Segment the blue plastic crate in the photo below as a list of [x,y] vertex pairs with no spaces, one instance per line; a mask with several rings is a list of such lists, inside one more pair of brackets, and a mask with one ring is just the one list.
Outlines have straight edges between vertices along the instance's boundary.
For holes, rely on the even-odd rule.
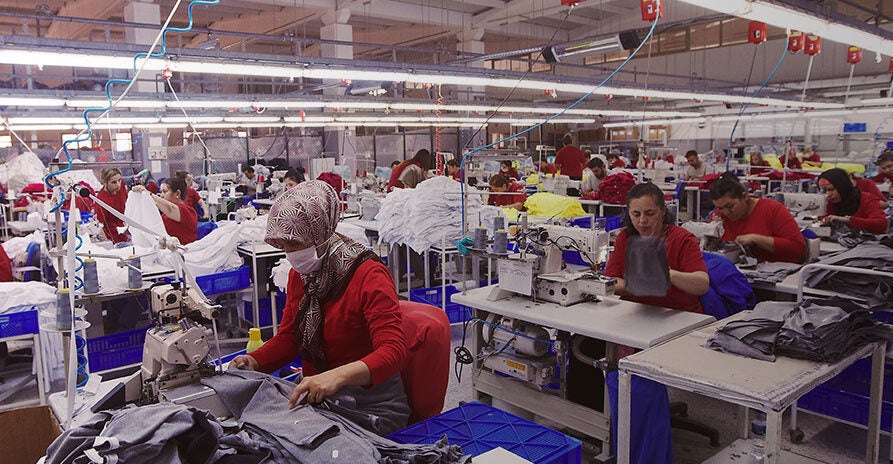
[[460,446],[464,454],[479,455],[499,446],[521,457],[537,464],[579,464],[581,460],[581,442],[554,430],[481,403],[471,402],[391,434],[387,437],[399,443],[423,444],[433,444],[443,435],[447,436],[450,444]]
[[[270,298],[260,298],[258,301],[260,310],[259,311],[260,327],[272,326],[272,315],[270,310],[271,304]],[[283,311],[286,301],[285,295],[279,292],[276,299],[277,307],[277,321],[281,324]],[[253,303],[247,300],[244,305],[244,316],[247,321],[254,323],[253,316]]]
[[[466,306],[451,302],[452,295],[461,292],[453,285],[449,285],[445,287],[446,291],[446,306],[444,309],[451,323],[457,323],[467,321],[471,316],[471,309]],[[442,286],[428,288],[410,289],[410,301],[422,302],[440,308],[442,304]]]
[[31,309],[24,311],[4,314],[0,315],[0,338],[10,337],[27,334],[35,334],[39,332],[37,310],[32,307]]
[[103,371],[141,362],[143,346],[148,328],[98,337],[87,340],[87,348],[90,367],[91,372]]
[[[595,220],[601,219],[605,219],[605,230],[610,231],[621,228],[622,224],[621,216],[595,216]],[[572,220],[570,225],[575,227],[586,228],[590,228],[592,222],[590,217],[586,216],[584,217],[580,217]]]
[[[221,293],[234,291],[250,287],[251,283],[250,266],[244,265],[236,269],[214,274],[210,274],[196,277],[196,283],[205,295],[211,295]],[[167,282],[173,281],[173,278],[168,277],[161,279]]]
[[[868,421],[868,407],[870,398],[871,358],[867,358],[858,361],[849,367],[840,374],[802,397],[798,401],[798,407],[811,411],[851,422],[867,425]],[[890,432],[893,419],[893,382],[884,381],[881,425],[882,429]],[[893,365],[885,364],[884,378],[893,376]]]

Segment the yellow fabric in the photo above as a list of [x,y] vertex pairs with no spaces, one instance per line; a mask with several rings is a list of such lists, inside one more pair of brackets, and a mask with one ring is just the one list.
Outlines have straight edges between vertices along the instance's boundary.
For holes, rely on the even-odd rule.
[[525,202],[525,206],[529,214],[538,216],[551,217],[576,217],[586,215],[581,204],[577,199],[569,197],[546,192],[532,194]]
[[848,172],[857,173],[864,173],[866,170],[865,166],[860,164],[854,163],[822,163],[821,169],[823,171],[834,168],[840,168]]
[[536,174],[531,174],[526,177],[526,183],[529,185],[535,185],[539,183],[539,176]]
[[507,208],[502,208],[503,213],[507,220],[511,222],[517,222],[520,215],[519,211],[513,208],[505,207]]
[[774,169],[779,170],[783,169],[778,157],[776,154],[764,154],[762,159],[769,163],[770,167]]

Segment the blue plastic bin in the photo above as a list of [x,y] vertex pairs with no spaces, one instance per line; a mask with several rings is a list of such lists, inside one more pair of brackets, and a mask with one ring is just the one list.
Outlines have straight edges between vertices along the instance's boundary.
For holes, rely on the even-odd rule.
[[[272,315],[270,310],[271,304],[271,298],[259,298],[259,316],[260,322],[258,326],[263,327],[272,326]],[[281,324],[283,311],[286,301],[285,295],[281,293],[277,293],[276,304],[277,302],[277,321]],[[244,315],[245,319],[253,324],[254,323],[253,316],[253,303],[247,300],[244,305],[245,310]]]
[[[595,216],[595,220],[601,219],[605,219],[605,229],[608,231],[619,229],[622,225],[621,216]],[[590,217],[579,217],[571,221],[571,226],[583,228],[590,228],[591,224],[591,220]]]
[[141,329],[98,337],[87,340],[87,348],[90,368],[90,372],[98,372],[112,369],[141,362],[143,346],[148,328]]
[[[250,266],[244,265],[234,270],[214,274],[210,274],[196,277],[196,283],[205,295],[212,295],[221,293],[234,291],[250,287],[251,283]],[[167,277],[162,280],[168,282],[174,281],[173,278]]]
[[471,402],[453,409],[389,435],[388,438],[400,443],[419,444],[433,444],[443,435],[447,436],[450,444],[460,446],[464,454],[479,455],[499,446],[521,457],[537,464],[579,464],[581,460],[581,442],[554,430],[481,403]]
[[[458,323],[466,321],[471,318],[471,308],[455,303],[450,302],[452,295],[461,292],[453,285],[449,285],[445,287],[446,291],[446,306],[444,309],[451,323]],[[442,304],[442,288],[438,286],[429,288],[410,289],[410,301],[422,302],[440,308]]]
[[32,307],[31,309],[24,311],[4,314],[0,315],[0,338],[10,337],[28,334],[35,334],[39,332],[37,310]]

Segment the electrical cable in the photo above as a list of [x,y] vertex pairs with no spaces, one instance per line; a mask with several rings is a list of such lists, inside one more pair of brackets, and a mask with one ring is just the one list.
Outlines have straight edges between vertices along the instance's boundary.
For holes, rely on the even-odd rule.
[[[475,153],[492,147],[530,132],[559,117],[580,104],[593,94],[596,90],[602,87],[608,82],[636,56],[645,43],[649,42],[654,33],[659,20],[656,18],[644,39],[624,61],[613,71],[598,84],[570,105],[540,122],[516,133],[496,141],[471,150],[464,154],[460,163],[460,172],[464,172],[466,161],[468,157]],[[464,234],[466,228],[465,205],[465,183],[460,183],[462,214],[462,229]],[[662,5],[658,3],[658,19],[660,9],[662,9]]]
[[[200,143],[206,151],[207,154],[210,150],[205,143],[197,129],[195,127],[191,117],[187,113],[182,105],[178,105],[187,122],[188,126],[191,128],[192,132],[198,139]],[[175,100],[179,103],[181,102],[169,78],[165,78],[165,82],[166,82]]]
[[[729,171],[730,167],[732,143],[733,142],[734,134],[738,126],[741,117],[746,110],[750,106],[750,102],[743,104],[736,119],[729,137],[728,146],[728,153],[726,157],[726,171]],[[773,69],[753,95],[754,98],[758,97],[768,83],[774,76],[784,61],[787,54],[787,42],[785,42],[781,56]]]

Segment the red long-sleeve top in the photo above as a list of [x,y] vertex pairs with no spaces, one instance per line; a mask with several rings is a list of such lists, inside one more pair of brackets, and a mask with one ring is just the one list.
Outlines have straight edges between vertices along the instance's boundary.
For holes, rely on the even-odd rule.
[[516,203],[520,203],[526,201],[526,194],[524,191],[524,186],[516,182],[509,182],[507,191],[502,193],[498,192],[494,192],[488,196],[488,204],[491,205],[502,207],[510,206]]
[[412,164],[414,164],[420,168],[421,168],[421,163],[417,162],[407,162],[405,161],[400,164],[396,166],[393,170],[387,186],[386,191],[390,192],[394,187],[401,188],[405,188],[405,185],[399,180],[400,176],[405,168]]
[[[682,272],[695,272],[700,271],[707,272],[707,268],[695,236],[683,228],[674,225],[670,225],[665,228],[664,235],[667,245],[668,268]],[[698,313],[704,313],[698,296],[689,294],[676,287],[671,287],[665,296],[661,297],[654,296],[640,297],[625,294],[621,299],[657,306]],[[626,262],[626,249],[628,241],[627,232],[622,230],[615,241],[614,250],[610,255],[605,271],[606,276],[625,278]]]
[[883,194],[877,186],[877,184],[869,179],[861,178],[857,180],[855,185],[857,189],[861,191],[863,195],[874,197],[877,201],[881,201],[886,202],[886,199]]
[[888,175],[883,172],[881,172],[875,176],[872,180],[876,183],[883,183],[888,182],[893,183],[893,175]]
[[[94,204],[94,216],[103,226],[103,231],[106,237],[114,243],[118,243],[128,241],[130,237],[125,233],[118,233],[118,227],[124,227],[124,222],[107,211],[98,204]],[[115,194],[110,194],[104,187],[96,194],[97,198],[123,214],[125,208],[128,192],[122,185]]]
[[11,261],[4,248],[0,245],[0,282],[13,282]]
[[751,247],[751,255],[760,262],[768,261],[796,263],[802,261],[806,251],[806,245],[805,240],[795,220],[791,214],[781,203],[768,199],[758,199],[754,209],[749,216],[741,220],[732,221],[720,213],[724,228],[723,240],[732,241],[741,235],[750,234],[756,234],[773,237],[775,251],[772,253],[756,246]]
[[560,149],[556,154],[555,163],[562,174],[572,177],[581,177],[584,166],[588,161],[584,153],[577,147],[572,145],[568,145]]
[[[849,227],[858,229],[862,229],[868,232],[879,234],[885,233],[889,225],[889,221],[885,216],[876,198],[862,193],[859,207],[855,213],[850,216]],[[829,215],[837,215],[834,204],[829,202],[827,209]]]
[[[386,381],[403,368],[407,351],[407,343],[395,288],[387,269],[382,263],[369,260],[359,266],[341,296],[323,303],[324,322],[323,337],[323,350],[329,367],[334,368],[359,360],[366,364],[370,371],[373,385]],[[282,323],[277,334],[251,354],[259,363],[261,371],[271,372],[294,360],[301,350],[301,346],[296,317],[304,292],[301,277],[296,271],[290,270]],[[304,376],[316,375],[319,371],[310,359],[303,359]]]
[[180,212],[180,221],[176,221],[162,213],[162,221],[165,227],[166,231],[170,236],[178,238],[181,244],[185,245],[193,242],[197,240],[197,211],[184,203],[179,203],[177,206]]

